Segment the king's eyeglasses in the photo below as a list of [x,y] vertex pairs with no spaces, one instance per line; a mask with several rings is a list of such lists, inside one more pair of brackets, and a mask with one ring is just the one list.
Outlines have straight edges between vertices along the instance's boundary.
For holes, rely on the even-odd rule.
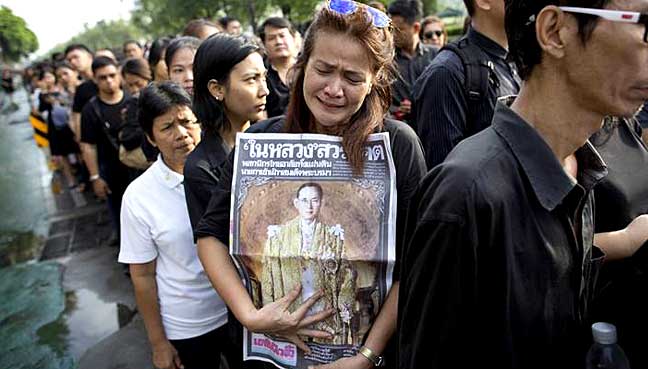
[[298,201],[304,206],[308,206],[312,207],[319,206],[321,202],[322,201],[318,198],[307,199],[305,198],[298,198]]
[[559,8],[563,11],[570,13],[586,14],[599,17],[610,21],[627,23],[640,24],[644,25],[644,32],[643,41],[648,43],[648,13],[644,13],[628,11],[600,9],[577,7],[572,7],[564,6]]
[[384,28],[389,26],[391,22],[390,18],[383,12],[375,8],[361,4],[351,0],[330,0],[328,4],[328,8],[333,11],[339,14],[344,15],[349,15],[354,13],[358,10],[360,6],[364,7],[371,18],[372,23],[374,27],[379,28]]

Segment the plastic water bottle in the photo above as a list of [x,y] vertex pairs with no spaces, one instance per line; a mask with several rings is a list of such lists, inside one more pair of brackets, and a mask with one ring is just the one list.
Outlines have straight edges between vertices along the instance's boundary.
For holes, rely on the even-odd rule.
[[608,323],[600,322],[592,325],[592,331],[594,342],[587,354],[586,361],[586,369],[631,369],[627,357],[621,348],[617,343],[617,336],[616,327]]

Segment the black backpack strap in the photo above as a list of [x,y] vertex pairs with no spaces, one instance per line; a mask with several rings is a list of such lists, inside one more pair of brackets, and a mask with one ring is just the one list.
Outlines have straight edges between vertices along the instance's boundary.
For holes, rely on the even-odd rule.
[[488,90],[489,84],[498,89],[500,82],[494,70],[494,65],[480,48],[469,41],[465,36],[457,41],[447,44],[441,49],[450,51],[454,53],[459,57],[464,68],[465,77],[464,90],[464,94],[468,102],[467,122],[473,121],[476,114],[475,109],[478,103],[484,99],[488,98]]
[[97,96],[93,96],[88,102],[93,110],[93,111],[98,118],[101,126],[108,140],[113,147],[119,152],[119,144],[115,138],[110,134],[110,123],[103,118],[103,114],[101,113],[101,109],[99,105],[98,98]]

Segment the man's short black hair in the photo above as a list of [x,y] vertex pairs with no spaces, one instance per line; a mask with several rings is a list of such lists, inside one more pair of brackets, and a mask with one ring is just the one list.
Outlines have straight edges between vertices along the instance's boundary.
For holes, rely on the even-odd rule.
[[237,21],[238,21],[236,18],[228,16],[221,17],[218,21],[225,30],[230,22]]
[[86,45],[82,44],[71,44],[67,46],[64,52],[64,53],[67,57],[67,54],[75,50],[82,50],[92,55],[94,54],[92,52]]
[[111,65],[118,69],[120,67],[119,66],[116,61],[111,58],[104,56],[100,56],[96,58],[95,57],[92,63],[92,73],[96,73],[97,70]]
[[265,20],[261,25],[258,30],[258,34],[261,40],[265,43],[265,27],[271,27],[279,29],[286,28],[288,29],[290,33],[294,36],[295,30],[291,22],[284,18],[280,17],[270,17]]
[[475,8],[474,4],[474,0],[464,0],[464,4],[466,8],[467,12],[469,16],[473,16]]
[[[535,18],[543,8],[550,5],[583,7],[600,9],[606,6],[611,0],[505,0],[506,13],[505,18],[505,25],[509,48],[509,57],[517,66],[520,77],[525,80],[529,77],[535,65],[541,63],[542,51],[537,41],[535,29]],[[583,45],[587,42],[593,30],[597,23],[598,17],[581,14],[572,14],[578,19],[579,31]]]
[[408,24],[414,24],[415,22],[419,22],[422,18],[423,10],[423,6],[420,0],[396,0],[389,5],[388,10],[388,14],[393,17],[394,16],[399,16],[403,18]]

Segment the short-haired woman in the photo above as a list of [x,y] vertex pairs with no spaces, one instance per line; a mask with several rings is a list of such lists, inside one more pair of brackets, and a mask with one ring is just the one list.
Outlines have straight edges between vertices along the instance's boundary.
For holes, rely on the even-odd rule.
[[118,262],[129,264],[138,309],[143,318],[153,354],[153,361],[156,368],[218,368],[221,348],[226,340],[227,310],[224,303],[212,287],[198,259],[187,212],[183,186],[183,169],[186,158],[200,141],[200,127],[191,109],[191,99],[181,87],[171,82],[151,83],[141,93],[139,103],[139,114],[142,127],[151,143],[159,149],[160,154],[156,162],[130,185],[124,194],[121,212],[121,245]]
[[[388,132],[396,169],[398,200],[396,233],[397,243],[403,238],[405,213],[414,190],[426,170],[421,144],[413,130],[404,123],[385,118],[391,99],[391,86],[394,76],[394,46],[388,17],[376,9],[348,0],[331,0],[316,16],[304,40],[304,48],[296,63],[290,101],[285,119],[273,119],[253,125],[247,132],[320,133],[341,136],[346,154],[355,172],[362,172],[364,164],[363,147],[369,135],[376,132]],[[307,311],[317,300],[317,295],[303,302],[300,308],[293,312],[287,310],[287,306],[301,294],[296,290],[276,301],[257,309],[243,286],[228,252],[229,222],[232,170],[232,160],[228,160],[222,168],[219,185],[213,192],[209,206],[196,230],[199,256],[213,284],[240,322],[252,332],[271,332],[287,338],[305,351],[309,350],[299,336],[310,336],[330,340],[328,333],[306,329],[312,324],[325,319],[334,313],[330,310],[306,316]],[[399,285],[396,271],[393,285],[364,343],[366,356],[361,354],[340,360],[324,367],[347,368],[370,368],[374,363],[369,358],[381,355],[396,328],[397,302]]]

